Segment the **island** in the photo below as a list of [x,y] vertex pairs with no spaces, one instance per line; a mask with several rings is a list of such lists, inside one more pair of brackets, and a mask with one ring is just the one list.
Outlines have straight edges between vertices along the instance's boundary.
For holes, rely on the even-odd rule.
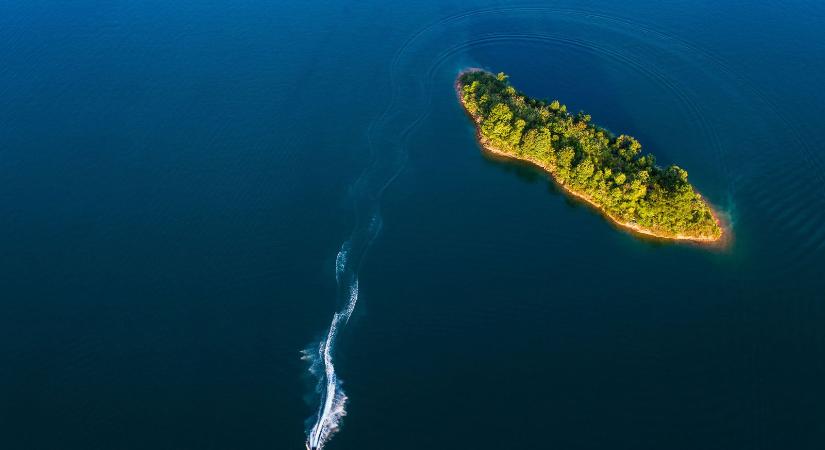
[[591,123],[591,117],[583,112],[572,114],[557,99],[551,102],[530,98],[510,85],[507,74],[470,69],[460,72],[455,85],[459,100],[476,125],[478,141],[484,149],[495,154],[529,162],[545,170],[566,193],[591,205],[616,225],[636,233],[663,239],[692,241],[705,243],[719,241],[723,233],[717,214],[687,180],[687,171],[675,165],[664,168],[657,166],[653,154],[641,154],[641,144],[631,136],[615,134]]

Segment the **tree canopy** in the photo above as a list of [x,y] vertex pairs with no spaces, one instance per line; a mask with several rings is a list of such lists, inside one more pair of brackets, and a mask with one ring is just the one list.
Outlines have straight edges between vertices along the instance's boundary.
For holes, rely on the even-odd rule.
[[590,123],[591,117],[581,112],[574,115],[567,112],[567,108],[557,100],[549,102],[528,97],[511,86],[507,75],[478,71],[462,73],[458,80],[462,102],[469,114],[476,119],[481,138],[501,152],[533,162],[548,169],[557,181],[571,190],[585,196],[613,217],[663,236],[684,236],[705,239],[715,239],[721,235],[721,230],[708,205],[687,181],[688,172],[674,164],[664,169],[658,166],[653,155],[641,153],[642,146],[635,138],[625,135],[615,136],[607,130]]

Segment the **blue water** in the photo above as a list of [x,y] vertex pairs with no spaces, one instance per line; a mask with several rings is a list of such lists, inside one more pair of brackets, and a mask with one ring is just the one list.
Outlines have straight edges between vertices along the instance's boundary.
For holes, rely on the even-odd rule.
[[[333,314],[345,310],[354,279],[358,279],[358,305],[336,333],[332,355],[346,414],[324,449],[825,449],[825,148],[821,116],[825,109],[825,5],[816,1],[712,2],[607,1],[509,2],[228,2],[58,2],[10,0],[0,4],[0,445],[12,449],[301,449],[324,397],[301,352],[326,339]],[[727,249],[652,243],[615,229],[590,210],[569,200],[533,168],[486,159],[451,89],[457,71],[469,66],[508,72],[514,85],[533,96],[558,99],[615,132],[632,134],[663,163],[684,166],[697,189],[731,220],[734,238]],[[336,282],[336,257],[345,242],[350,250]]]

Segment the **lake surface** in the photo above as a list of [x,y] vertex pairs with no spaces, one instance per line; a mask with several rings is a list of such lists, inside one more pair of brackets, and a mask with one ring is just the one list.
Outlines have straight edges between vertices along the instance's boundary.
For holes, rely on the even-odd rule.
[[[323,447],[329,449],[825,449],[825,272],[825,102],[825,5],[817,1],[543,2],[199,2],[55,2],[11,0],[0,5],[0,447],[7,449],[302,449],[319,410],[319,393],[301,350],[316,351],[335,313],[345,308],[355,279],[358,299],[351,317],[338,328],[331,355],[347,401],[341,429]],[[535,97],[556,98],[617,133],[633,134],[663,164],[675,163],[689,171],[691,183],[732,222],[734,238],[726,250],[656,243],[630,236],[558,192],[543,174],[522,165],[497,163],[482,155],[453,91],[454,76],[466,66],[508,72],[514,86]]]

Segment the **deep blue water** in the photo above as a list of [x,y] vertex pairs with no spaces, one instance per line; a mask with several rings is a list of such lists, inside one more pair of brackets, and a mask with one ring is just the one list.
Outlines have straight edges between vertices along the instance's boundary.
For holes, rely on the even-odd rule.
[[[825,90],[825,7],[819,1],[696,1],[484,2],[38,1],[13,0],[0,3],[0,445],[6,449],[301,449],[318,407],[315,383],[300,352],[323,338],[334,312],[342,307],[335,276],[336,253],[347,240],[352,246],[348,271],[359,279],[358,307],[335,341],[335,368],[348,398],[343,424],[326,449],[825,449],[825,227]],[[589,209],[566,200],[540,172],[491,160],[482,155],[451,88],[458,70],[471,66],[507,72],[515,86],[536,97],[558,98],[573,110],[586,110],[599,125],[636,136],[663,164],[676,163],[688,170],[693,184],[732,220],[734,239],[727,250],[647,242],[615,229]]]

